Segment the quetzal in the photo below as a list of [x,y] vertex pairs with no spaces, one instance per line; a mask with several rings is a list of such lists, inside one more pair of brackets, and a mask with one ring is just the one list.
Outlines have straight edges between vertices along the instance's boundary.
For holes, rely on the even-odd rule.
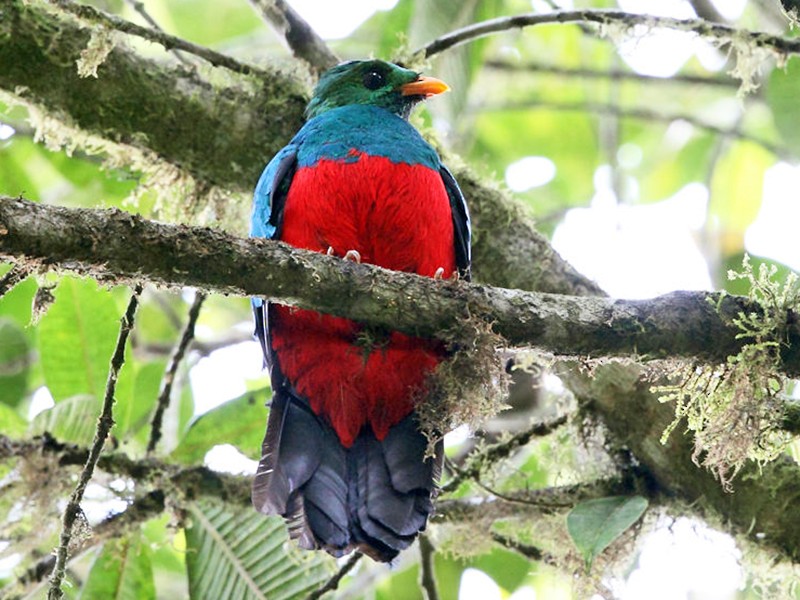
[[[442,444],[436,445],[434,457],[425,458],[427,442],[416,421],[415,404],[424,394],[427,378],[447,353],[440,342],[367,327],[352,321],[253,299],[256,329],[271,376],[273,394],[261,461],[253,484],[252,501],[260,512],[284,516],[291,535],[305,549],[323,548],[337,557],[357,548],[379,561],[390,561],[423,530],[431,513],[442,462]],[[466,203],[458,185],[437,154],[407,120],[412,109],[418,102],[449,89],[443,82],[382,60],[344,62],[324,73],[306,110],[307,123],[267,165],[255,189],[250,235],[281,240],[295,246],[431,277],[470,276],[470,222]]]

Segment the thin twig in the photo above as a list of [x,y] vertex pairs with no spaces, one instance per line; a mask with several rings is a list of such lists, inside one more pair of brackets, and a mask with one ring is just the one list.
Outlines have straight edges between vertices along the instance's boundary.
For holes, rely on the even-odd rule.
[[142,38],[161,45],[168,50],[179,49],[203,59],[215,66],[220,66],[244,75],[255,75],[261,78],[268,78],[272,76],[266,71],[257,67],[240,62],[228,56],[169,34],[135,24],[114,15],[109,14],[91,6],[77,3],[72,0],[50,0],[51,3],[85,21],[104,26],[117,31]]
[[435,549],[427,535],[421,535],[419,538],[420,562],[420,585],[426,600],[439,600],[439,596],[435,577],[434,566],[434,557]]
[[170,401],[173,384],[178,367],[183,358],[188,347],[194,337],[196,323],[206,295],[198,291],[188,314],[188,318],[180,339],[174,350],[167,368],[162,379],[161,386],[156,408],[151,423],[151,432],[147,447],[148,455],[154,451],[161,437],[163,417]]
[[54,567],[48,592],[48,600],[60,600],[63,596],[61,585],[64,577],[73,527],[78,516],[82,514],[80,506],[85,489],[92,476],[106,439],[114,424],[113,413],[114,396],[119,373],[125,359],[124,355],[126,343],[134,324],[135,314],[142,288],[138,283],[134,288],[126,311],[120,322],[120,329],[115,349],[111,359],[101,414],[98,420],[94,439],[85,464],[80,474],[78,482],[63,513],[61,534]]
[[550,434],[569,420],[570,415],[566,414],[546,422],[537,422],[527,429],[518,433],[507,440],[487,447],[472,454],[467,458],[465,466],[458,471],[454,476],[441,487],[441,492],[452,492],[465,480],[478,478],[485,465],[496,462],[508,456],[517,449],[525,445],[534,437],[540,437]]
[[490,534],[493,541],[508,549],[515,551],[529,559],[539,562],[543,562],[547,564],[554,565],[558,564],[555,557],[537,547],[520,542],[511,538],[495,532],[491,532]]
[[306,600],[316,600],[320,598],[327,592],[336,590],[341,580],[346,574],[352,570],[363,556],[362,552],[355,551],[347,561],[324,585],[310,593],[306,598]]
[[25,279],[31,273],[31,269],[21,263],[13,265],[11,269],[0,278],[0,297],[15,287],[19,283]]
[[430,42],[415,52],[424,59],[459,45],[496,33],[550,23],[596,23],[602,25],[621,25],[625,27],[631,27],[639,25],[651,28],[665,28],[694,33],[707,38],[712,38],[719,44],[724,45],[735,39],[759,48],[766,48],[781,54],[800,54],[800,39],[783,37],[761,32],[753,32],[718,23],[711,23],[702,19],[681,19],[643,14],[634,14],[616,10],[599,10],[566,10],[543,14],[537,13],[530,13],[498,18],[481,22],[453,31]]
[[325,42],[297,12],[284,0],[250,0],[250,2],[264,19],[283,37],[295,57],[302,60],[308,64],[312,70],[318,74],[337,64],[340,60],[331,50]]
[[[75,557],[101,544],[110,539],[117,539],[129,531],[136,525],[159,515],[164,511],[165,505],[164,493],[160,490],[154,490],[140,497],[135,498],[123,512],[110,515],[97,525],[92,527],[92,535],[76,553]],[[31,557],[22,564],[33,563],[19,577],[14,583],[4,588],[0,588],[0,597],[5,598],[4,592],[13,590],[22,596],[31,594],[29,588],[44,581],[53,571],[56,559],[51,553],[36,560],[36,556]]]
[[619,69],[603,70],[597,70],[585,68],[569,68],[556,65],[531,62],[512,62],[495,59],[491,59],[484,62],[483,67],[497,70],[514,72],[527,71],[567,77],[572,77],[584,79],[609,79],[625,81],[638,81],[656,85],[660,84],[671,85],[675,83],[693,85],[702,85],[735,88],[739,87],[739,82],[730,77],[712,76],[706,77],[697,75],[679,74],[667,78],[633,72]]
[[[163,33],[165,31],[158,23],[147,11],[144,6],[143,2],[136,0],[125,0],[126,3],[136,12],[155,30]],[[178,61],[187,66],[191,66],[192,64],[178,49],[172,49],[171,53],[175,56]]]
[[767,140],[741,131],[737,122],[733,127],[719,126],[689,114],[667,114],[645,108],[616,106],[608,104],[593,102],[563,102],[528,101],[504,104],[480,106],[475,110],[486,111],[506,111],[540,109],[568,112],[590,112],[617,117],[670,123],[674,121],[684,121],[689,124],[722,136],[729,136],[752,142],[761,146],[770,152],[783,159],[793,159],[794,154],[790,149]]

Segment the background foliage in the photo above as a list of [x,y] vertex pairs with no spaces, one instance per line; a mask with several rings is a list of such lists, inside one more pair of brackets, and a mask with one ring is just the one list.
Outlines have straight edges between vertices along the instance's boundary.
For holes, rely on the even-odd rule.
[[[537,165],[553,175],[542,185],[517,187],[515,195],[537,219],[541,231],[551,235],[581,209],[598,202],[604,189],[619,210],[660,205],[692,184],[704,187],[703,217],[690,234],[705,260],[710,284],[742,294],[742,280],[728,282],[727,269],[742,263],[747,232],[762,211],[765,175],[778,164],[800,157],[800,67],[796,58],[783,65],[765,55],[750,66],[758,89],[742,94],[741,81],[730,76],[738,56],[705,44],[663,77],[648,76],[632,68],[653,32],[636,29],[637,40],[609,28],[602,36],[575,25],[549,25],[526,31],[510,31],[453,49],[432,60],[428,71],[448,81],[455,91],[414,118],[419,125],[434,128],[445,146],[488,178],[503,181],[509,166],[527,157],[545,157],[551,163],[524,163],[530,176]],[[242,597],[302,598],[327,580],[338,567],[332,558],[301,554],[286,543],[284,526],[241,505],[186,497],[176,488],[166,514],[157,514],[105,543],[88,543],[70,565],[68,598]],[[61,442],[88,446],[93,435],[118,326],[130,293],[124,288],[106,288],[90,280],[49,274],[29,277],[0,298],[0,432],[24,440],[47,432]],[[196,339],[178,372],[156,457],[168,465],[199,466],[218,445],[229,444],[250,460],[257,458],[267,412],[264,403],[268,396],[256,346],[249,342],[250,317],[247,299],[211,297],[200,312]],[[0,192],[68,207],[119,207],[153,217],[206,222],[206,212],[179,206],[181,187],[150,171],[138,171],[80,149],[61,148],[41,128],[10,95],[0,97]],[[473,567],[489,575],[504,594],[533,589],[543,598],[572,597],[571,579],[605,548],[575,548],[567,534],[563,510],[550,510],[529,519],[516,517],[434,524],[431,537],[438,549],[433,562],[441,599],[456,598],[464,572]],[[9,596],[43,597],[43,585],[14,586],[20,576],[57,545],[59,514],[77,471],[38,459],[0,462],[0,582]],[[194,293],[146,289],[117,390],[111,448],[135,458],[145,457],[152,418],[170,352],[180,336]],[[342,57],[397,57],[450,30],[487,18],[547,8],[548,2],[505,0],[446,2],[400,0],[390,10],[379,11],[332,47]],[[145,9],[165,31],[257,64],[277,64],[289,70],[301,69],[276,36],[244,0],[146,0]],[[484,475],[482,484],[464,483],[443,499],[454,500],[582,482],[613,474],[613,459],[602,456],[601,441],[583,438],[571,426],[533,443]],[[340,584],[340,597],[421,598],[418,552],[408,551],[393,571],[364,561]],[[513,409],[487,424],[481,435],[496,441],[499,431],[518,431],[534,417],[547,417],[574,406],[571,396],[551,375],[542,387],[512,399]],[[104,471],[95,478],[84,506],[89,523],[96,524],[144,493],[147,481]],[[603,560],[596,561],[579,594],[632,570],[638,556],[630,529]],[[794,34],[775,3],[749,0],[731,21],[738,27]],[[232,347],[240,350],[233,361],[249,361],[248,378],[229,384],[230,374],[203,359]],[[233,217],[224,226],[242,232],[249,199],[232,192],[223,196]],[[547,553],[534,560],[481,530],[536,544]],[[134,21],[143,21],[131,2],[100,0],[94,5]],[[741,597],[757,594],[760,575],[748,564]],[[459,462],[477,442],[459,437],[447,452]],[[199,387],[209,387],[219,394],[213,407],[195,402]],[[178,60],[137,39],[127,40],[143,54]],[[653,3],[618,2],[621,9],[668,10]],[[659,229],[659,217],[638,223],[643,238]],[[615,8],[616,1],[579,1],[580,7]],[[639,264],[658,283],[658,265]],[[689,2],[675,4],[681,16],[692,16]],[[675,41],[676,52],[692,42],[686,36]],[[648,516],[645,529],[655,526],[657,515]],[[11,267],[0,263],[0,277]],[[630,270],[627,278],[645,277]]]

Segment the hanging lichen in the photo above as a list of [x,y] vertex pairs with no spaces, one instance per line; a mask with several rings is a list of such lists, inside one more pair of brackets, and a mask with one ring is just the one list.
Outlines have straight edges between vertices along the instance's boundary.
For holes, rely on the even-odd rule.
[[780,428],[784,415],[786,378],[782,373],[781,348],[785,343],[788,317],[791,310],[800,307],[800,291],[796,274],[790,274],[783,284],[774,280],[778,268],[761,264],[757,276],[746,255],[742,272],[728,272],[729,280],[742,279],[750,283],[749,299],[758,308],[746,313],[740,312],[732,322],[740,331],[736,338],[748,341],[736,355],[730,356],[724,365],[689,365],[677,373],[679,383],[653,387],[662,402],[675,401],[675,418],[662,435],[662,444],[685,417],[688,429],[694,433],[695,446],[692,460],[711,470],[729,492],[732,480],[748,460],[754,460],[761,464],[773,460],[784,451],[792,437]]

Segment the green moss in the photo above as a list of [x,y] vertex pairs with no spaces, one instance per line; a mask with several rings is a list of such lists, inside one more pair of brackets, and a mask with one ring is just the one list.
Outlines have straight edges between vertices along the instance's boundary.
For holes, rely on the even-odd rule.
[[505,407],[509,379],[501,363],[499,351],[503,344],[502,338],[493,332],[490,326],[478,319],[470,319],[445,336],[453,353],[449,359],[440,364],[426,384],[427,393],[419,400],[417,410],[421,428],[429,440],[429,450],[432,454],[433,446],[446,432],[466,423],[472,430]]
[[736,355],[729,356],[726,363],[715,365],[694,364],[686,366],[677,373],[678,383],[653,388],[662,402],[675,401],[675,418],[662,435],[662,444],[684,418],[695,439],[693,460],[711,470],[718,478],[726,490],[730,491],[732,480],[749,459],[762,464],[772,461],[784,451],[792,436],[780,429],[783,421],[787,378],[782,373],[781,349],[786,337],[788,314],[800,306],[800,289],[793,273],[783,283],[773,280],[778,269],[762,264],[757,276],[745,255],[742,273],[729,272],[729,279],[745,279],[750,285],[749,300],[760,309],[740,313],[732,321],[740,331],[736,338],[748,341]]

